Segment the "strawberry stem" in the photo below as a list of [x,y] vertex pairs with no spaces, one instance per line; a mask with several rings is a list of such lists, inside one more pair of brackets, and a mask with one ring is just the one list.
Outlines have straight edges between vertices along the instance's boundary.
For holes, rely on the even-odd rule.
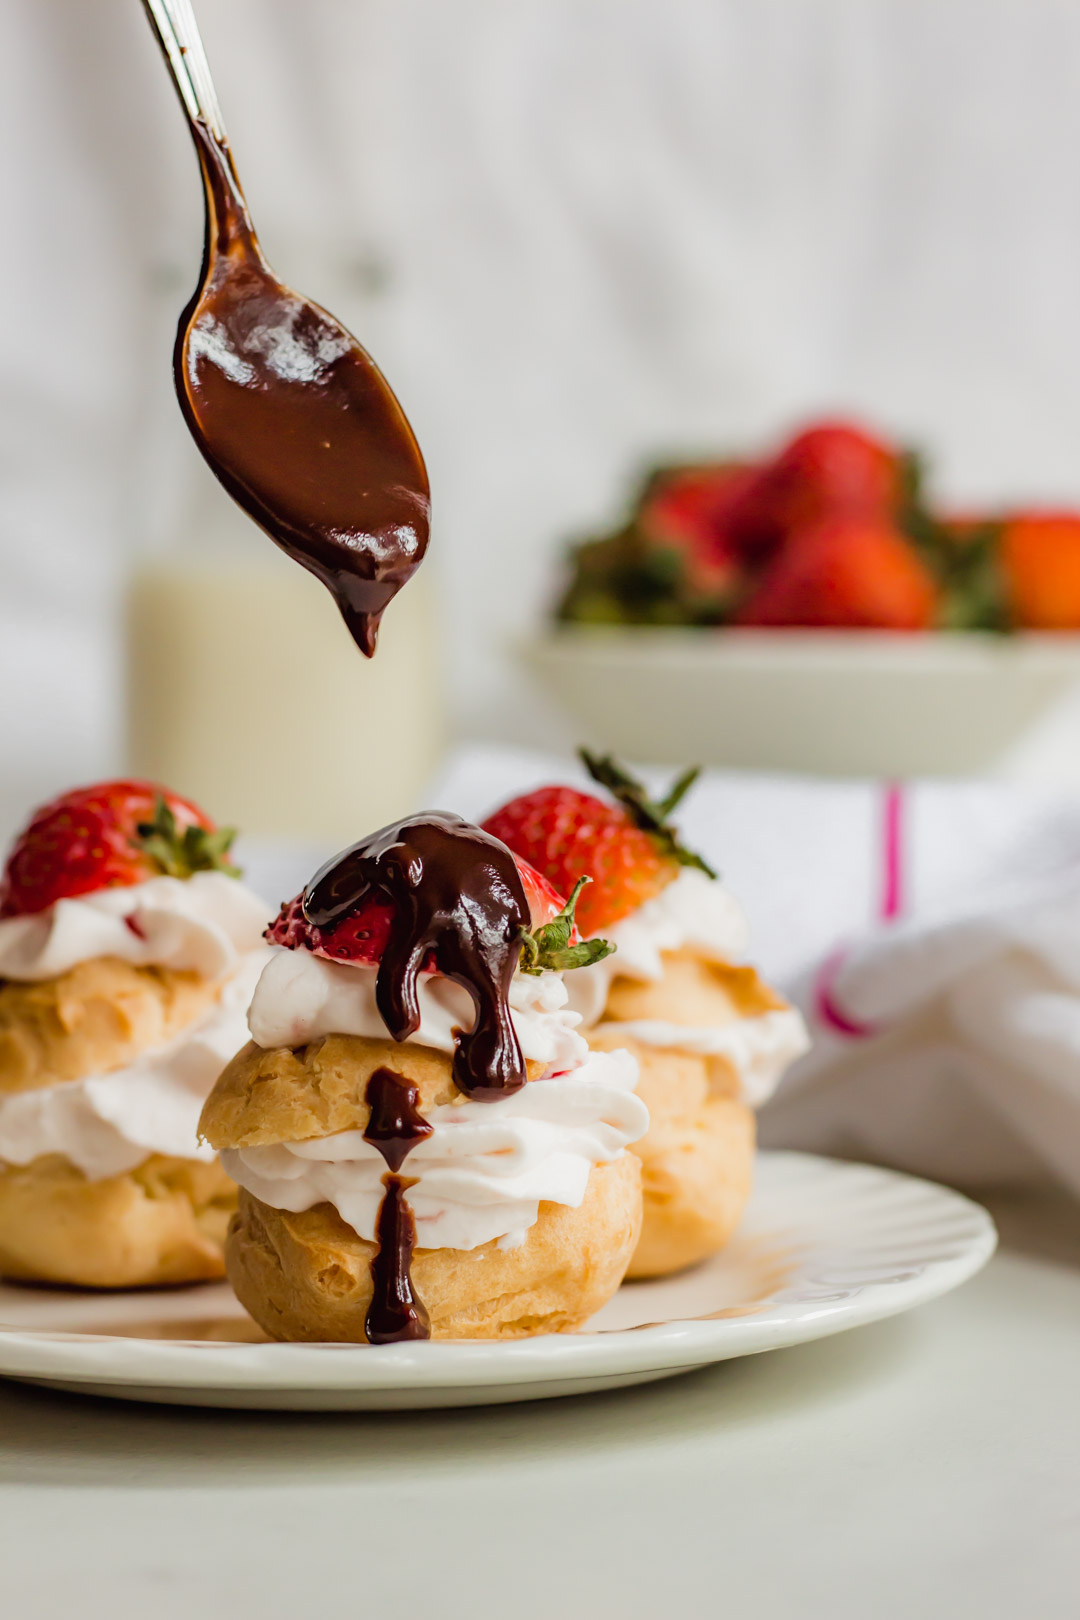
[[181,831],[171,808],[160,794],[156,799],[153,821],[138,824],[133,842],[158,868],[162,874],[184,880],[201,871],[220,871],[234,878],[241,877],[241,870],[229,861],[228,856],[238,830],[228,827],[211,831],[198,825],[189,825]]
[[695,766],[687,769],[674,783],[666,796],[656,804],[656,809],[663,822],[666,822],[701,774],[701,766]]
[[591,879],[583,876],[577,882],[568,900],[560,912],[546,924],[532,932],[523,929],[521,936],[522,953],[520,966],[523,972],[538,976],[544,971],[564,971],[593,964],[614,953],[616,947],[608,941],[597,939],[571,944],[577,900],[582,889]]
[[689,768],[678,777],[664,798],[655,802],[649,799],[645,787],[627,772],[610,755],[596,756],[583,747],[577,752],[593,780],[608,790],[625,809],[634,825],[651,836],[662,854],[676,861],[679,865],[698,869],[714,880],[719,875],[700,855],[685,848],[679,841],[677,830],[669,825],[669,817],[683,799],[700,774],[700,767]]

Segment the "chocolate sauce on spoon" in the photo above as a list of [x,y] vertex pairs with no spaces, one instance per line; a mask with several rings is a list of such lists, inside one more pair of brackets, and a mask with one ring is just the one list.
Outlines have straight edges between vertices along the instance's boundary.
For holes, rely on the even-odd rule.
[[428,964],[469,991],[476,1013],[472,1030],[457,1032],[452,1074],[460,1091],[479,1101],[496,1101],[522,1089],[528,1075],[509,1011],[507,993],[520,957],[522,931],[530,925],[530,907],[512,854],[499,840],[450,813],[428,812],[385,827],[349,849],[322,868],[305,891],[302,906],[309,923],[327,930],[349,918],[371,899],[391,904],[395,914],[376,980],[376,1004],[392,1038],[402,1042],[420,1026],[416,975]]
[[429,488],[422,456],[402,409],[373,361],[343,326],[318,305],[296,294],[277,279],[261,251],[237,176],[191,9],[165,0],[144,0],[181,96],[199,157],[206,196],[206,234],[199,286],[181,317],[174,354],[175,381],[182,412],[202,454],[229,493],[287,554],[319,578],[331,591],[354,639],[366,656],[374,653],[382,612],[423,559],[429,536]]
[[411,1149],[433,1132],[418,1110],[419,1093],[415,1083],[387,1068],[379,1068],[369,1078],[364,1095],[371,1111],[362,1136],[380,1151],[388,1167],[376,1225],[377,1251],[370,1264],[373,1292],[364,1327],[368,1341],[372,1345],[430,1338],[429,1315],[414,1290],[410,1269],[416,1243],[415,1221],[404,1195],[415,1182],[398,1174]]

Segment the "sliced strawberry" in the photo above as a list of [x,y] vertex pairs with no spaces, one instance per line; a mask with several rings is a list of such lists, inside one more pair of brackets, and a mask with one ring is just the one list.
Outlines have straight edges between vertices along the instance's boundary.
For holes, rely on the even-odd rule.
[[928,629],[934,621],[938,596],[935,581],[906,537],[892,525],[879,520],[836,518],[793,533],[735,620],[743,626],[908,630]]
[[185,879],[197,871],[215,869],[238,875],[227,859],[235,829],[218,829],[197,805],[151,783],[120,779],[70,791],[36,811],[12,849],[0,883],[0,918],[41,912],[59,901],[114,887],[129,887],[162,873]]
[[500,839],[563,890],[569,893],[583,876],[593,879],[577,902],[577,922],[585,938],[609,928],[656,895],[677,875],[681,865],[696,865],[709,872],[702,860],[681,847],[667,820],[698,772],[686,772],[661,804],[653,806],[640,786],[609,759],[597,760],[583,751],[582,756],[591,774],[618,797],[614,805],[567,786],[546,786],[509,802],[486,820],[483,829]]
[[[304,948],[329,959],[376,967],[381,960],[389,940],[394,917],[394,907],[380,899],[371,898],[355,913],[329,929],[321,929],[304,916],[301,894],[283,903],[278,916],[266,931],[265,937],[271,942],[289,949]],[[533,931],[541,929],[558,917],[565,907],[564,900],[548,880],[515,855],[515,860],[529,904]],[[568,944],[578,944],[580,937],[575,927],[571,932]],[[434,963],[429,961],[424,971],[434,971]]]

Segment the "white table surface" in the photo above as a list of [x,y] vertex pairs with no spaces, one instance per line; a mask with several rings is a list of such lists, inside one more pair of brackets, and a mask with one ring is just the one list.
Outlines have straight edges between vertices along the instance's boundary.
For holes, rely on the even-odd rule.
[[1080,1214],[1072,1204],[1012,1201],[996,1207],[1006,1243],[987,1271],[953,1296],[905,1317],[812,1345],[731,1363],[656,1385],[580,1399],[451,1413],[349,1416],[221,1413],[108,1403],[0,1383],[0,1609],[12,1620],[247,1620],[318,1620],[331,1615],[431,1616],[433,1620],[652,1620],[655,1616],[856,1620],[1074,1619],[1080,1597]]

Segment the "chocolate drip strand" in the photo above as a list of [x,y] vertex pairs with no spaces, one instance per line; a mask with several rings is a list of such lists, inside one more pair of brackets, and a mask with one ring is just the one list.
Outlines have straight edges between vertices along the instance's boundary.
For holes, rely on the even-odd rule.
[[426,1339],[430,1337],[429,1317],[423,1304],[414,1292],[410,1268],[416,1242],[415,1220],[404,1196],[413,1181],[390,1172],[383,1178],[384,1192],[376,1224],[377,1252],[370,1265],[373,1292],[365,1323],[367,1341],[374,1345]]
[[421,454],[403,411],[371,358],[334,318],[278,281],[262,254],[229,153],[200,121],[192,130],[209,195],[206,246],[198,290],[181,317],[174,358],[176,387],[183,414],[202,454],[230,494],[285,552],[328,586],[355,641],[367,656],[373,654],[383,610],[423,560],[429,537],[429,487]]
[[364,1139],[379,1151],[392,1172],[398,1172],[408,1154],[419,1142],[432,1134],[433,1127],[418,1112],[419,1089],[406,1078],[385,1067],[375,1070],[367,1082],[365,1097],[371,1111],[363,1132]]
[[377,1251],[370,1264],[373,1292],[364,1327],[371,1345],[429,1338],[429,1317],[413,1286],[410,1269],[416,1242],[415,1220],[403,1194],[416,1183],[397,1174],[412,1147],[432,1133],[432,1127],[418,1112],[419,1089],[405,1077],[383,1067],[371,1074],[364,1093],[370,1112],[362,1136],[380,1151],[390,1171],[383,1179],[384,1192],[376,1224]]
[[394,1040],[403,1041],[420,1026],[416,975],[428,964],[467,990],[476,1009],[472,1030],[458,1032],[452,1070],[459,1090],[477,1100],[494,1101],[518,1091],[526,1082],[525,1064],[508,1008],[509,989],[520,955],[521,934],[531,923],[528,902],[513,856],[499,840],[450,813],[431,812],[390,825],[339,855],[318,873],[303,896],[303,911],[309,922],[323,930],[336,926],[373,898],[393,906],[393,924],[376,979],[376,1001],[383,1021]]

